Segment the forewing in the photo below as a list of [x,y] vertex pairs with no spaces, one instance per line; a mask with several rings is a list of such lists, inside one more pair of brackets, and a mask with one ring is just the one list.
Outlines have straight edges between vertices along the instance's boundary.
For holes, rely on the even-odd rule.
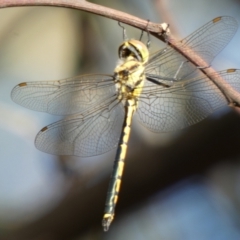
[[59,121],[44,128],[40,131],[36,137],[35,142],[36,147],[40,150],[51,154],[62,155],[72,155],[86,157],[92,156],[104,153],[117,146],[119,139],[124,118],[124,113],[122,104],[115,100],[96,112],[93,112],[85,116],[77,115],[72,116],[65,120]]
[[[207,67],[212,61],[215,57],[229,42],[237,31],[238,25],[235,19],[231,17],[226,16],[216,18],[204,25],[200,28],[181,41],[180,45],[184,47],[186,46],[189,50],[194,52],[206,62],[206,66],[198,66],[201,67]],[[151,74],[159,76],[163,79],[165,77],[174,79],[175,75],[177,79],[189,79],[195,77],[200,77],[201,73],[196,67],[183,56],[172,48],[168,46],[165,50],[161,50],[151,56],[148,63],[146,67],[146,75]],[[185,51],[189,51],[186,48]],[[180,69],[180,64],[182,66]]]
[[18,84],[13,90],[11,94],[13,101],[27,108],[38,111],[47,112],[51,114],[60,115],[65,115],[79,113],[83,112],[90,108],[92,108],[96,105],[103,105],[110,98],[116,94],[114,82],[113,77],[104,75],[83,75],[67,79],[56,81],[50,81],[28,82]]
[[[165,132],[177,130],[190,126],[202,120],[217,109],[227,104],[227,100],[219,89],[211,80],[206,77],[178,82],[176,82],[173,86],[169,87],[154,84],[148,81],[139,99],[139,105],[137,110],[140,121],[150,130],[156,132]],[[226,80],[226,84],[229,84],[237,90],[240,90],[240,70],[230,69],[231,70],[226,70],[216,73],[216,76],[220,76]]]

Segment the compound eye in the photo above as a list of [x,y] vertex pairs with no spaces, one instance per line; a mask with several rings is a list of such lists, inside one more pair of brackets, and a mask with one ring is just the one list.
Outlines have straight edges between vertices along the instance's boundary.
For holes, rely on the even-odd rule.
[[144,44],[140,41],[132,39],[132,40],[125,41],[124,43],[120,45],[119,50],[119,58],[121,59],[125,59],[131,56],[140,62],[145,63],[147,62],[149,57],[149,53],[146,45]]
[[124,59],[125,59],[131,55],[132,53],[130,50],[123,45],[122,44],[119,48],[119,58]]
[[129,44],[133,46],[135,49],[136,55],[137,55],[141,58],[141,62],[144,63],[146,63],[148,61],[149,57],[149,52],[147,46],[142,42],[138,40],[132,39],[130,41],[129,39]]
[[129,75],[129,71],[128,70],[124,70],[123,73],[124,76],[128,76]]

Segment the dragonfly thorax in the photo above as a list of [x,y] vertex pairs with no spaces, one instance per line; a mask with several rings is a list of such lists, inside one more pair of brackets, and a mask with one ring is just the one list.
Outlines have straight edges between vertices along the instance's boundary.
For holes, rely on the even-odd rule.
[[118,64],[115,69],[114,73],[116,84],[117,91],[119,94],[119,99],[123,100],[127,100],[131,99],[135,100],[137,105],[137,98],[141,93],[144,82],[145,74],[144,76],[145,67],[145,63],[147,62],[149,54],[146,46],[141,42],[137,40],[132,39],[124,42],[119,48],[119,56],[120,60]]

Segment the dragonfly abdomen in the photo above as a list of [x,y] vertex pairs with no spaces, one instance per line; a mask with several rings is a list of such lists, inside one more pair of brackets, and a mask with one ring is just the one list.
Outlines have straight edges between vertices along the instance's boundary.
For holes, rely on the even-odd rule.
[[117,152],[114,163],[113,170],[110,181],[107,195],[104,214],[102,224],[105,232],[106,231],[107,231],[110,225],[114,218],[115,207],[117,202],[122,178],[125,161],[127,150],[127,146],[130,135],[131,129],[132,118],[134,113],[136,109],[136,103],[134,99],[129,99],[126,104],[125,111],[126,109],[126,114],[125,119],[123,124],[123,128]]

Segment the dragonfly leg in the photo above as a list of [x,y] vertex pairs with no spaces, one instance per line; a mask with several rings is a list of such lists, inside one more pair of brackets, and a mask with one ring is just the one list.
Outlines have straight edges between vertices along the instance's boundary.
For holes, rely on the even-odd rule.
[[[146,45],[148,49],[149,49],[151,41],[150,40],[150,36],[147,26],[148,28],[149,21],[150,21],[148,18],[148,24],[147,22],[146,29],[145,27],[148,36],[148,40]],[[140,41],[142,41],[142,39],[144,31],[142,29],[141,34],[139,40]]]
[[164,38],[166,45],[167,48],[169,41],[168,40],[168,36],[170,33],[169,25],[170,27],[170,25],[166,23],[162,23],[164,24],[161,24],[163,30],[162,35]]
[[182,62],[178,68],[178,69],[175,74],[173,78],[175,80],[177,80],[177,77],[180,71],[184,64],[188,62],[189,61],[182,61]]
[[211,65],[206,65],[208,66],[199,66],[196,68],[201,69],[205,69],[211,67]]
[[123,38],[125,42],[128,38],[127,36],[125,27],[120,23],[122,22],[118,22],[118,24],[123,30]]
[[[177,77],[180,71],[184,64],[188,62],[189,61],[182,61],[182,62],[179,67],[177,71],[176,70],[176,74],[175,74],[173,79],[176,80],[178,80]],[[198,66],[195,68],[201,69],[205,69],[210,67],[212,65],[208,65],[206,66]]]

